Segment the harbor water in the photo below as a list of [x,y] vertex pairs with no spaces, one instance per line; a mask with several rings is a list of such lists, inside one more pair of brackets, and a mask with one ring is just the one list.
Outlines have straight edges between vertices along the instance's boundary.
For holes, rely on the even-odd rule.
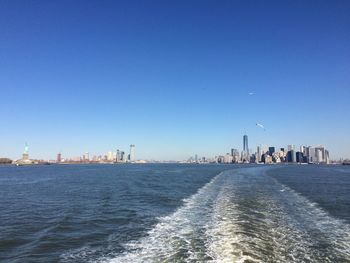
[[11,166],[0,166],[0,262],[183,262],[350,262],[350,166],[292,165],[231,165],[159,164],[126,164],[122,165],[85,165]]

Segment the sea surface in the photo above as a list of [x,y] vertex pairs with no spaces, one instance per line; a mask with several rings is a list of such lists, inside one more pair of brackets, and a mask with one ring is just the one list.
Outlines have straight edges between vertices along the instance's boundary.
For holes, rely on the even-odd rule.
[[60,165],[38,166],[0,166],[0,262],[101,262],[105,263],[124,262],[323,262],[350,262],[350,166],[284,165],[249,165],[127,164],[123,165]]

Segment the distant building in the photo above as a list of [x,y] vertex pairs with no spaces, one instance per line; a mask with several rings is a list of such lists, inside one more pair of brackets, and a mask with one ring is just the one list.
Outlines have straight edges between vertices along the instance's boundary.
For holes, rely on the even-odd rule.
[[275,147],[269,147],[269,155],[272,156],[273,154],[274,152],[275,154]]
[[269,153],[268,146],[266,145],[261,145],[261,150],[262,154],[266,154],[267,153],[268,154]]
[[272,161],[276,163],[280,163],[281,162],[280,153],[278,152],[274,152],[272,156]]
[[308,158],[309,156],[309,151],[310,145],[309,147],[303,146],[303,152],[302,150],[305,159],[305,157]]
[[[250,154],[249,161],[251,163],[256,163],[256,155],[254,154]],[[250,152],[252,152],[251,150]]]
[[223,163],[233,163],[233,156],[228,153],[224,156],[223,161]]
[[135,145],[131,144],[130,147],[129,161],[132,162],[136,161],[135,160]]
[[287,162],[295,163],[296,161],[296,152],[292,149],[293,150],[289,150],[287,153]]
[[231,155],[233,158],[233,162],[238,163],[240,160],[240,155],[238,150],[236,149],[231,149]]
[[56,162],[59,163],[61,163],[62,159],[61,157],[61,153],[58,153],[57,156]]
[[314,147],[309,146],[307,150],[308,152],[308,162],[311,163],[317,162],[315,154],[316,152]]
[[124,151],[121,151],[120,155],[121,153],[121,162],[126,162],[127,158],[127,157]]
[[224,156],[220,155],[221,156],[216,156],[215,159],[217,163],[224,163]]
[[272,163],[272,157],[269,155],[265,154],[264,159],[264,163],[267,164],[268,164]]
[[325,150],[325,160],[326,164],[329,164],[330,162],[329,155],[329,151],[327,150]]
[[325,163],[326,161],[326,155],[325,151],[326,151],[324,147],[322,146],[318,146],[316,147],[315,148],[315,156],[318,163]]
[[262,152],[261,146],[257,146],[256,163],[257,162],[261,162]]
[[245,134],[243,137],[243,151],[248,153],[249,152],[248,143],[248,136]]
[[281,162],[285,162],[286,160],[287,153],[285,152],[283,148],[282,147],[283,151],[281,149],[280,151],[276,153],[280,159]]
[[114,160],[113,156],[113,152],[111,151],[110,150],[107,154],[107,161],[111,162],[112,161]]
[[294,150],[295,148],[295,146],[293,145],[288,145],[287,147],[288,151]]
[[120,162],[122,160],[121,155],[121,151],[120,153],[119,149],[117,149],[116,156],[116,162]]
[[303,152],[296,152],[296,162],[299,163],[303,163],[304,161],[304,159]]
[[325,148],[325,147],[321,145],[319,146],[313,147],[309,147],[307,148],[308,152],[308,162],[313,163],[329,163],[329,153]]
[[83,156],[83,161],[85,162],[89,162],[90,158],[89,157],[89,152],[85,152],[85,154]]
[[242,159],[243,162],[247,162],[251,161],[249,159],[249,155],[248,140],[248,136],[245,134],[243,137],[243,144]]

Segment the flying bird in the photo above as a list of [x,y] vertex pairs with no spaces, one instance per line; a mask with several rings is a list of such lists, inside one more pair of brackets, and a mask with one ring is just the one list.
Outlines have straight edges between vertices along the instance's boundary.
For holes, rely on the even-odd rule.
[[247,94],[251,96],[255,94],[254,92],[250,92]]
[[265,130],[264,131],[266,130],[264,126],[262,124],[258,123],[256,123],[256,127],[257,126],[261,128]]

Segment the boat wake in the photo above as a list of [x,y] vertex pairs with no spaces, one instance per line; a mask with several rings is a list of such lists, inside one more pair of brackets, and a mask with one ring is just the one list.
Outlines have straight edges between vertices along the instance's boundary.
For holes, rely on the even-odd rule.
[[99,258],[97,262],[113,263],[120,262],[243,262],[350,262],[350,226],[344,222],[333,218],[319,207],[292,189],[280,183],[265,173],[267,167],[257,167],[221,172],[195,194],[184,201],[184,205],[172,214],[160,218],[157,224],[141,239],[124,244],[124,252],[105,255]]

